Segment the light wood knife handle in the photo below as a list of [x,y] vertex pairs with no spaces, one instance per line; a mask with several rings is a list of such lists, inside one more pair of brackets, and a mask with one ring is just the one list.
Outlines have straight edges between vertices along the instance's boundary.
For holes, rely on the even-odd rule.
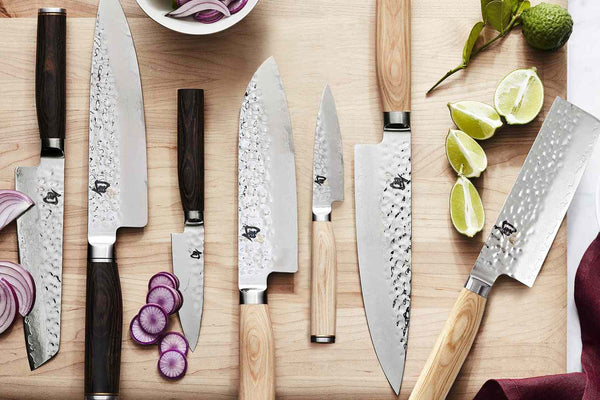
[[411,108],[411,0],[377,0],[377,73],[382,100],[384,112],[409,112]]
[[240,380],[239,400],[275,400],[275,372],[274,339],[267,304],[241,304],[240,309]]
[[449,317],[426,363],[408,400],[441,400],[445,399],[455,380],[471,348],[483,317],[487,299],[467,289],[463,289],[451,312]]
[[319,343],[335,343],[336,316],[336,284],[337,278],[336,249],[332,223],[329,221],[313,221],[312,226],[312,280],[311,303],[311,341]]

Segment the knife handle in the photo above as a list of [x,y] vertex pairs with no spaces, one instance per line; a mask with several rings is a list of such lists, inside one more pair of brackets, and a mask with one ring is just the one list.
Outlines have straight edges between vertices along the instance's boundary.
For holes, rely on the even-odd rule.
[[267,304],[241,304],[240,309],[240,377],[239,400],[275,400],[275,370],[274,339]]
[[95,395],[118,396],[119,390],[122,326],[122,300],[120,282],[116,261],[101,261],[88,260],[87,275],[86,308],[85,343],[85,393],[88,399]]
[[426,363],[408,400],[442,400],[446,398],[471,348],[483,317],[487,299],[467,289],[462,289],[459,297],[455,304],[445,325]]
[[318,343],[335,343],[336,316],[336,284],[337,280],[336,247],[332,223],[329,221],[312,221],[312,280],[311,303],[311,342]]
[[203,212],[204,206],[204,143],[203,139],[204,133],[204,91],[200,89],[178,89],[178,177],[180,194],[183,208],[187,215],[191,211]]
[[40,137],[43,142],[43,148],[62,150],[62,144],[48,143],[47,139],[65,139],[66,98],[66,10],[58,8],[41,8],[38,13],[36,64],[36,106]]
[[409,112],[411,108],[411,0],[377,0],[377,74],[384,112]]

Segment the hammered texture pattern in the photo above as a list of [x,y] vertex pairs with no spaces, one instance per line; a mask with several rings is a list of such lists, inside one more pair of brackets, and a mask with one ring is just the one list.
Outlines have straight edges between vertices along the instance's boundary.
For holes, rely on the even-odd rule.
[[[331,182],[334,182],[341,187],[337,191],[343,191],[343,161],[341,160],[342,150],[342,146],[341,135],[328,135],[324,125],[323,116],[320,111],[317,118],[313,159],[313,205],[320,206],[330,206],[333,201],[343,197],[343,193],[332,193]],[[340,167],[330,170],[329,165],[329,161],[338,163]],[[332,174],[337,174],[337,176],[332,176]],[[332,160],[328,160],[331,156]]]

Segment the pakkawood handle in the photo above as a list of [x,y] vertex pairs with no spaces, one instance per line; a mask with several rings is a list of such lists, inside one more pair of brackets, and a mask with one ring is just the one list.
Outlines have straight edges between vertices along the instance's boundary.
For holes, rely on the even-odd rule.
[[41,139],[65,139],[66,95],[66,10],[57,8],[39,9],[38,16],[36,62],[36,101],[37,115],[40,135]]
[[411,108],[411,0],[377,0],[377,74],[384,112],[409,112]]
[[483,317],[487,299],[469,290],[463,289],[451,312],[449,317],[426,363],[410,396],[409,400],[441,400],[445,399],[455,380],[471,348]]
[[267,304],[241,304],[240,309],[240,377],[239,400],[275,400],[275,356],[274,339]]
[[101,262],[88,260],[86,303],[85,348],[85,392],[86,396],[95,395],[118,396],[119,389],[122,327],[122,300],[120,282],[116,261],[108,262]]
[[195,211],[203,212],[204,204],[204,144],[203,140],[204,132],[204,92],[200,89],[178,89],[178,175],[180,195],[184,212]]
[[332,223],[329,221],[312,221],[312,279],[311,302],[311,342],[320,343],[335,343],[336,316],[336,284],[337,280],[336,249]]

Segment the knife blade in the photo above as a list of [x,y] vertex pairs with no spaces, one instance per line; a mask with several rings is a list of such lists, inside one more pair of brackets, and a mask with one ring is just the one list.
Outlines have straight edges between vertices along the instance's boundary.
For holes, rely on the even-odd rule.
[[410,400],[432,400],[445,399],[471,348],[483,316],[488,295],[498,276],[506,275],[530,287],[534,284],[575,192],[600,133],[600,120],[564,100],[557,98],[552,106],[495,223],[435,345],[410,396]]
[[197,343],[202,319],[203,297],[204,241],[204,145],[203,141],[204,127],[204,91],[199,89],[179,89],[178,94],[178,177],[181,200],[184,211],[184,231],[180,234],[172,234],[172,252],[173,270],[181,282],[180,289],[185,300],[178,312],[183,331],[189,343],[190,348],[193,352]]
[[337,269],[335,240],[331,220],[332,202],[344,201],[344,183],[342,141],[335,103],[330,87],[326,85],[322,95],[320,108],[318,113],[313,156],[313,187],[312,210],[313,219],[312,246],[312,279],[311,302],[311,342],[318,343],[335,343]]
[[239,399],[267,400],[275,398],[274,349],[274,339],[266,301],[267,277],[272,272],[294,273],[298,270],[297,247],[297,200],[293,137],[287,103],[279,71],[275,60],[271,57],[264,62],[255,73],[246,90],[240,113],[238,153],[238,282],[240,293],[240,377]]
[[24,331],[29,363],[31,370],[38,368],[53,357],[59,351],[61,320],[63,225],[64,213],[64,168],[65,164],[64,141],[65,137],[66,45],[66,10],[59,8],[43,8],[38,10],[38,20],[36,62],[36,104],[41,146],[40,164],[36,167],[17,167],[15,171],[15,185],[16,189],[30,196],[36,204],[17,221],[18,246],[20,263],[26,267],[33,277],[37,288],[36,300],[31,311],[24,319]]
[[356,145],[355,150],[355,192],[357,245],[361,286],[368,326],[377,357],[388,381],[397,395],[400,390],[405,364],[410,312],[411,278],[412,221],[411,210],[411,138],[410,115],[411,102],[410,19],[411,0],[377,0],[377,73],[383,106],[383,140],[380,144]]
[[117,230],[122,227],[145,227],[148,218],[146,146],[142,90],[136,53],[127,21],[118,0],[100,0],[97,15],[92,56],[90,91],[88,213],[88,256],[86,306],[85,351],[85,395],[88,400],[112,400],[118,398],[119,384],[122,323],[122,304],[120,284],[114,248]]

